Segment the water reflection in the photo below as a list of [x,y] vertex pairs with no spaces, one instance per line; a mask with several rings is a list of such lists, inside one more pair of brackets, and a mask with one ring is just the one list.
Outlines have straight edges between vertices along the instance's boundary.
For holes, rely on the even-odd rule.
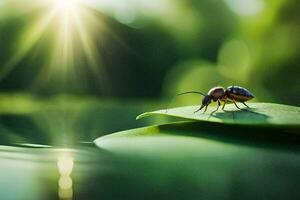
[[[111,146],[110,151],[104,151],[92,145],[88,146],[77,146],[71,149],[64,149],[55,147],[49,148],[36,148],[4,146],[0,146],[0,199],[11,200],[49,200],[58,199],[62,200],[79,199],[120,199],[124,200],[139,199],[147,200],[162,199],[184,200],[189,199],[262,199],[263,194],[269,199],[300,199],[292,197],[299,197],[299,176],[300,158],[299,151],[282,150],[276,146],[272,148],[259,147],[250,143],[245,144],[239,140],[226,140],[216,136],[217,133],[212,132],[210,138],[203,124],[197,130],[197,135],[178,136],[178,129],[174,126],[160,129],[162,135],[157,137],[150,131],[151,136],[134,139],[136,135],[129,138],[124,138],[119,142],[115,140],[105,144]],[[186,133],[191,132],[191,127],[186,126]],[[230,133],[229,129],[225,130],[226,134]]]
[[73,193],[72,184],[73,186],[71,175],[73,168],[74,164],[74,160],[72,154],[71,156],[69,152],[64,152],[58,157],[57,164],[58,170],[60,175],[58,183],[59,188],[58,189],[58,193],[59,199],[64,200],[68,200],[73,199]]

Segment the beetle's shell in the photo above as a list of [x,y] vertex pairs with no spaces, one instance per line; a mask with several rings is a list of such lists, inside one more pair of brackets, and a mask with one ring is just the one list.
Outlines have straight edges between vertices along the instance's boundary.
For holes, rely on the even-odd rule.
[[244,88],[239,86],[230,86],[226,89],[227,97],[230,99],[232,99],[239,102],[244,102],[249,100],[255,97],[251,94],[251,92]]
[[222,98],[223,96],[224,98],[225,93],[225,89],[223,87],[217,86],[218,87],[213,87],[213,88],[209,90],[208,95],[211,96],[214,101],[218,101],[217,100]]

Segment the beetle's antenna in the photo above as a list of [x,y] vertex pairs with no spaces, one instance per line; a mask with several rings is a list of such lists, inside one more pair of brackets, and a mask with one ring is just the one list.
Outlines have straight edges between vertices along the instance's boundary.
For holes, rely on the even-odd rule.
[[[203,93],[196,91],[189,91],[187,92],[180,93],[173,97],[170,104],[169,105],[171,104],[173,102],[176,97],[181,95],[193,93],[194,94],[199,94],[203,96],[208,96]],[[169,106],[168,107],[165,111],[167,114],[169,107]]]
[[191,94],[191,93],[195,94],[199,94],[203,96],[207,96],[201,92],[195,91],[187,91],[189,92],[185,92],[177,94],[177,96],[187,94]]

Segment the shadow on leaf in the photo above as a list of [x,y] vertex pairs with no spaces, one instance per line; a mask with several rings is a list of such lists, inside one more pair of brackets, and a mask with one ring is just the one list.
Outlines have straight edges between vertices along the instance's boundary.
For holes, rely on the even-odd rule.
[[[204,138],[210,139],[232,144],[252,146],[257,147],[263,148],[280,149],[300,151],[300,136],[297,128],[285,127],[262,127],[243,125],[238,126],[234,125],[227,124],[219,125],[214,123],[200,122],[186,122],[184,123],[177,123],[162,125],[158,126],[160,132],[174,135],[179,135],[195,137]],[[245,111],[240,111],[241,114]],[[236,112],[229,112],[231,114]]]
[[217,112],[211,113],[210,117],[213,116],[220,119],[228,118],[232,118],[232,121],[235,122],[239,122],[241,123],[246,122],[250,119],[248,118],[252,119],[252,122],[255,123],[262,123],[262,124],[267,122],[269,117],[268,115],[257,112],[255,111],[258,109],[254,108],[247,108],[249,109],[234,110],[230,110],[228,111],[224,110],[224,112]]

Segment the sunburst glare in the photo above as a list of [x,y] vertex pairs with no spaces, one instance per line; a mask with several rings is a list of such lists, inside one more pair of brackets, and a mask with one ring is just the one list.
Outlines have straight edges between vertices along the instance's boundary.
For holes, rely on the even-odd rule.
[[80,0],[54,0],[54,6],[58,7],[58,9],[62,9],[65,12],[71,11],[75,11],[77,10],[79,6]]
[[[17,48],[13,56],[5,63],[1,66],[0,79],[4,78],[7,74],[11,72],[17,64],[21,61],[41,42],[47,40],[47,49],[42,49],[48,52],[46,64],[39,70],[39,74],[33,82],[33,87],[38,87],[43,83],[55,80],[65,80],[69,78],[81,78],[82,70],[90,70],[93,74],[97,76],[100,82],[105,73],[100,62],[100,54],[99,50],[94,43],[94,39],[99,36],[104,24],[99,16],[93,9],[89,8],[87,1],[79,0],[45,0],[43,1],[35,0],[29,1],[17,1],[24,4],[24,8],[29,10],[28,14],[32,13],[35,11],[42,14],[29,23],[25,25],[21,35],[16,44]],[[83,59],[84,61],[77,65],[77,59]]]

